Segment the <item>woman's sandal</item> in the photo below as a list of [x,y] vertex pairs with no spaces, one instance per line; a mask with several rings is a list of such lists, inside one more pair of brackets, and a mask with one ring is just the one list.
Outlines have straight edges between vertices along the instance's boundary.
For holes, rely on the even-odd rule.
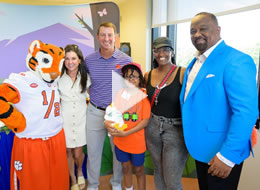
[[71,190],[80,190],[80,189],[78,184],[73,184],[75,185],[71,186]]
[[84,176],[79,176],[77,180],[78,185],[81,190],[84,189],[85,185],[85,180]]

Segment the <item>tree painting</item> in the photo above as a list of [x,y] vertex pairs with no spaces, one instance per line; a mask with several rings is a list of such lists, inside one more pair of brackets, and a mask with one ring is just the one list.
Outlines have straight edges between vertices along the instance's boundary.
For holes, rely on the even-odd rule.
[[116,26],[117,30],[116,43],[116,47],[119,48],[120,41],[119,38],[120,28],[119,9],[117,5],[115,3],[111,2],[105,2],[103,3],[96,3],[90,4],[90,9],[91,15],[89,15],[92,20],[92,28],[85,20],[88,15],[86,15],[86,12],[81,12],[83,11],[78,9],[75,11],[75,15],[78,19],[79,24],[81,24],[83,28],[87,29],[92,35],[94,39],[94,47],[96,51],[99,47],[98,41],[95,39],[99,25],[104,22],[111,22]]

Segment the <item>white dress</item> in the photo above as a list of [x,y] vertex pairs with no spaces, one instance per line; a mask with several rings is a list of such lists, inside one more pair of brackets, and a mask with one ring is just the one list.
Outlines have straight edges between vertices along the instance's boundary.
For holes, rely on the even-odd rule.
[[[78,75],[76,80],[74,84],[71,78],[64,71],[64,73],[58,82],[58,86],[61,98],[61,113],[63,117],[64,122],[63,127],[65,131],[66,144],[67,148],[71,148],[80,147],[86,145],[86,128],[87,110],[86,99],[88,96],[87,92],[81,93],[80,80],[80,75]],[[89,86],[90,82],[89,76],[86,84]]]

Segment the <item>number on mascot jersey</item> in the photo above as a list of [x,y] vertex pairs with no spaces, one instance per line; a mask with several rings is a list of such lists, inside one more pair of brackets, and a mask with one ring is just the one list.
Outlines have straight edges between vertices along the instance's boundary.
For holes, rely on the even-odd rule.
[[50,104],[47,99],[46,91],[42,91],[43,101],[43,105],[48,105],[48,108],[45,114],[44,119],[47,119],[49,116],[53,107],[54,107],[54,115],[55,117],[60,115],[60,107],[59,102],[55,102],[54,104],[55,94],[55,90],[52,90],[52,96],[51,94]]

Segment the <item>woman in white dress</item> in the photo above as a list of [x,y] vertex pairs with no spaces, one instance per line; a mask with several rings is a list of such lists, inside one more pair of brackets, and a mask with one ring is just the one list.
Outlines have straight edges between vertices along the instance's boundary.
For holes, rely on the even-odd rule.
[[[71,190],[77,190],[85,188],[85,180],[82,171],[82,167],[84,159],[83,146],[86,145],[86,109],[87,111],[86,99],[88,96],[87,91],[90,81],[87,72],[83,55],[81,51],[77,45],[71,44],[65,47],[65,59],[62,71],[61,77],[58,82],[58,85],[61,97],[61,111],[63,118],[64,122],[63,126],[64,126],[66,141],[69,170],[71,186]],[[78,165],[77,166],[77,177],[76,179],[74,164]]]

